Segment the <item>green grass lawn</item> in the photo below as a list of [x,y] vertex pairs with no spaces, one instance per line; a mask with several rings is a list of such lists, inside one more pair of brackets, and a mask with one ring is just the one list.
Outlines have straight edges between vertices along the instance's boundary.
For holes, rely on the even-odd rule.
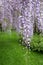
[[14,32],[10,34],[4,33],[0,33],[0,65],[43,65],[43,54],[36,52],[29,51],[28,49],[20,44],[19,43],[18,41],[19,37],[16,33],[17,32]]

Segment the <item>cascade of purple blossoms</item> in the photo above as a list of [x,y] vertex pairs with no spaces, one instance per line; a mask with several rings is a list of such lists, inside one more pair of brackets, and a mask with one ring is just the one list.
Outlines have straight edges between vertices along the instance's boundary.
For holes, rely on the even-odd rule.
[[21,33],[20,34],[24,35],[23,36],[23,40],[24,40],[26,45],[30,46],[31,38],[33,36],[33,32],[34,18],[36,17],[38,21],[37,22],[37,26],[40,31],[41,29],[43,33],[43,29],[42,20],[40,16],[40,0],[0,0],[1,4],[0,5],[1,10],[0,11],[1,12],[0,16],[0,20],[2,23],[3,30],[6,30],[7,28],[7,31],[11,31],[12,26],[14,29],[15,27],[17,31]]

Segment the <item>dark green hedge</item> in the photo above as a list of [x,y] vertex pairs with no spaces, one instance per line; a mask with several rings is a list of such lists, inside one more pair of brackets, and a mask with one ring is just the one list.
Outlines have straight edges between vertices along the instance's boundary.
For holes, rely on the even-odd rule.
[[43,51],[43,36],[42,35],[34,34],[34,37],[33,35],[32,40],[30,44],[32,50],[37,51],[35,50],[42,51]]

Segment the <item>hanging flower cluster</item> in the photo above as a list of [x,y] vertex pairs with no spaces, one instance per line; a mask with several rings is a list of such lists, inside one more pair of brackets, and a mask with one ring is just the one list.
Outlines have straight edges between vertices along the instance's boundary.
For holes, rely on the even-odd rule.
[[[26,45],[29,46],[30,46],[31,38],[33,34],[33,29],[34,19],[36,16],[37,20],[37,26],[40,31],[42,28],[41,20],[42,20],[40,16],[40,0],[0,0],[1,4],[0,5],[2,4],[3,5],[1,9],[3,11],[1,11],[3,15],[2,17],[3,19],[2,20],[4,21],[3,26],[6,27],[6,24],[7,22],[10,30],[13,23],[14,28],[15,26],[17,30],[18,31],[23,35],[23,39]],[[1,16],[1,15],[0,14],[0,16]],[[5,21],[6,21],[6,22],[5,23]]]

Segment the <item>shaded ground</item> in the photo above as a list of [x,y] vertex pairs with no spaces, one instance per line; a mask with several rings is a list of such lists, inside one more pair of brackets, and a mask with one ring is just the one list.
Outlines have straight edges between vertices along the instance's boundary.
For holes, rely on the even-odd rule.
[[20,46],[22,45],[18,43],[18,40],[19,36],[15,34],[17,33],[7,34],[7,35],[4,33],[0,33],[0,65],[43,65],[43,54],[35,52],[29,51],[26,47]]

